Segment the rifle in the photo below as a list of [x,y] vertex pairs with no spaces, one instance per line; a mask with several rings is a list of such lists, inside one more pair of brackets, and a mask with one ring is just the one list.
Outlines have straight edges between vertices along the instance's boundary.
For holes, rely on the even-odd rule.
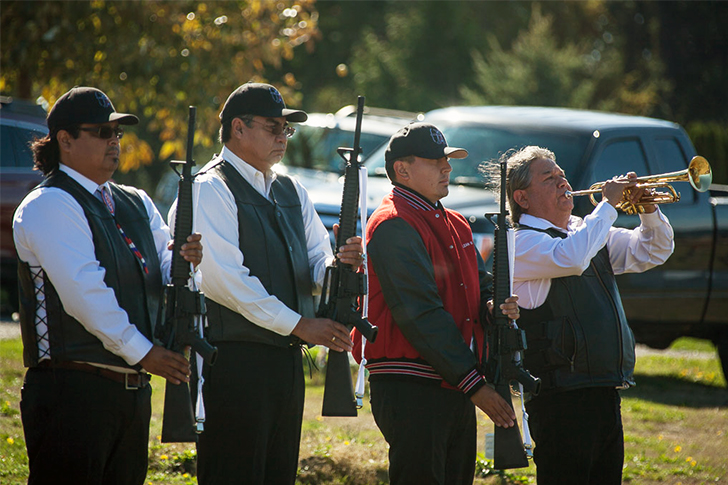
[[[492,323],[486,327],[484,374],[488,382],[494,385],[496,392],[513,408],[511,393],[511,383],[516,380],[527,391],[537,395],[540,389],[540,379],[532,376],[523,366],[521,360],[521,352],[527,348],[525,332],[519,328],[505,315],[498,308],[511,294],[510,274],[507,232],[508,228],[506,220],[507,215],[506,202],[507,162],[502,160],[500,167],[501,171],[501,182],[500,213],[485,215],[495,225],[494,238],[493,271],[494,282],[493,313]],[[528,466],[528,457],[518,425],[517,420],[513,427],[507,428],[496,426],[494,432],[494,469],[524,468]]]
[[[351,265],[342,263],[337,259],[332,266],[326,268],[322,293],[317,316],[334,320],[350,328],[355,327],[371,342],[375,340],[378,329],[362,317],[362,300],[367,294],[367,282],[365,273],[357,273]],[[353,148],[338,148],[337,153],[346,161],[338,234],[336,243],[338,248],[345,244],[347,239],[356,235],[357,214],[359,207],[359,163],[361,127],[365,98],[359,95]],[[322,416],[357,416],[358,405],[354,395],[351,372],[347,353],[330,350],[328,355],[322,411]]]
[[[213,365],[217,355],[217,348],[210,345],[202,335],[201,330],[205,309],[205,301],[203,293],[189,287],[190,265],[179,253],[188,236],[192,234],[193,216],[192,184],[194,178],[191,172],[194,165],[193,154],[196,107],[189,106],[189,117],[186,161],[171,161],[172,167],[180,177],[175,222],[174,245],[171,268],[171,283],[166,286],[164,293],[164,321],[156,330],[156,336],[166,348],[184,355],[188,345],[209,364]],[[193,415],[191,395],[189,385],[184,382],[176,385],[166,381],[161,441],[165,443],[170,442],[195,442],[197,434],[201,433],[204,426],[202,422],[196,423]],[[174,165],[182,165],[181,174]]]

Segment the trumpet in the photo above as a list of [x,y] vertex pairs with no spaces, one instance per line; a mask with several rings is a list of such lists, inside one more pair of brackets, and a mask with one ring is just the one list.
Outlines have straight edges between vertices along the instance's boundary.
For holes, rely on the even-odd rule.
[[[616,207],[628,214],[645,213],[644,205],[673,203],[680,201],[680,195],[670,184],[676,182],[689,182],[694,189],[699,192],[707,191],[712,182],[712,171],[709,163],[704,157],[696,156],[691,159],[688,169],[656,175],[637,177],[635,187],[625,189],[622,199]],[[598,202],[595,195],[601,192],[606,182],[597,182],[588,189],[577,191],[568,191],[564,194],[569,198],[580,196],[589,195],[591,202],[596,206]],[[642,197],[639,201],[634,203],[630,201],[631,190],[641,188],[647,188],[652,189],[661,188],[667,191],[654,191]]]

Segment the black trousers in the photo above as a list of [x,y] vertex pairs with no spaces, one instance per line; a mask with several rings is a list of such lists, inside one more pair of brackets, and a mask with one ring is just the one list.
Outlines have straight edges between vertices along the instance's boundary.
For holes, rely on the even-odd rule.
[[143,483],[147,472],[149,428],[151,412],[151,386],[136,390],[126,390],[124,384],[96,375],[76,370],[41,368],[32,368],[27,371],[22,391],[20,407],[29,461],[29,485],[62,483],[107,485],[112,484],[127,485]]
[[389,455],[389,478],[392,485],[410,484],[415,485],[442,484],[473,484],[476,455],[476,421],[474,405],[462,392],[443,388],[439,386],[406,381],[377,380],[370,383],[372,411],[376,422],[390,446]]
[[198,484],[203,485],[232,484],[261,485],[294,484],[297,472],[305,389],[300,346],[281,348],[262,344],[245,342],[217,342],[218,356],[214,366],[203,366],[203,393],[206,412],[205,430],[199,437],[197,446],[198,458]]
[[531,431],[535,442],[534,459],[537,469],[537,484],[542,485],[556,484],[561,485],[621,485],[624,448],[619,392],[613,388],[586,388],[537,397],[526,405]]

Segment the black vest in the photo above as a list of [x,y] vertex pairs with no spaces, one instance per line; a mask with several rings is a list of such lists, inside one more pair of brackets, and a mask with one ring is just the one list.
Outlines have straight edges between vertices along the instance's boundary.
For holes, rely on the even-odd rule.
[[[106,271],[104,281],[114,292],[120,307],[127,313],[130,322],[151,341],[161,298],[162,284],[159,261],[145,206],[141,198],[133,191],[123,186],[110,183],[112,196],[115,202],[115,216],[111,215],[106,206],[65,173],[57,170],[38,187],[57,187],[69,193],[82,207],[92,233],[96,259]],[[92,362],[123,367],[130,367],[124,359],[105,349],[101,341],[85,329],[82,324],[66,313],[52,281],[45,274],[44,283],[49,343],[52,361],[75,361]],[[37,334],[35,325],[36,309],[35,291],[29,264],[19,260],[20,308],[21,331],[24,347],[24,362],[29,368],[38,364]],[[132,252],[116,227],[117,221],[145,258],[149,273],[145,274],[140,261]]]
[[[314,307],[311,276],[301,204],[292,181],[286,176],[278,175],[271,187],[271,202],[254,189],[230,163],[223,162],[209,169],[224,182],[235,198],[238,213],[239,247],[245,258],[245,266],[250,270],[250,275],[258,278],[268,293],[275,296],[289,308],[306,317],[314,317]],[[292,335],[283,336],[254,324],[238,313],[214,301],[208,296],[206,300],[208,321],[207,336],[210,341],[247,341],[279,346],[290,346],[301,341]]]
[[[591,260],[589,267],[580,275],[552,279],[549,293],[544,304],[534,309],[521,309],[518,325],[526,331],[528,348],[524,353],[524,365],[533,375],[542,378],[542,393],[588,387],[617,387],[626,383],[633,384],[633,372],[635,363],[634,338],[626,319],[606,246]],[[564,233],[554,230],[541,230],[519,225],[518,230],[536,230],[547,233],[552,237],[565,237]]]

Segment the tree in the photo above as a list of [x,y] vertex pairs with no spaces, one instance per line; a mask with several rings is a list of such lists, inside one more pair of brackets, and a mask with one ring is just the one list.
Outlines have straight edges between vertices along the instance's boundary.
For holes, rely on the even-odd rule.
[[[118,110],[138,114],[141,123],[124,138],[121,175],[147,164],[146,170],[136,173],[138,183],[150,189],[166,167],[166,163],[155,163],[184,156],[188,105],[198,106],[196,141],[200,153],[210,154],[219,122],[217,115],[230,92],[248,80],[267,81],[266,69],[279,67],[283,59],[291,59],[297,46],[312,42],[318,34],[312,0],[300,0],[293,4],[267,0],[224,2],[173,1],[169,2],[126,1],[120,2],[96,0],[88,2],[39,2],[5,1],[1,3],[1,57],[0,92],[24,98],[41,97],[51,104],[73,85],[90,85],[106,91]],[[297,79],[292,73],[282,73],[278,86],[289,105],[300,105],[301,95],[292,91]]]
[[643,115],[649,115],[654,113],[662,98],[669,90],[669,84],[663,80],[661,64],[656,59],[645,68],[626,69],[618,40],[611,34],[605,36],[609,41],[596,45],[588,40],[559,42],[554,34],[552,17],[541,14],[540,7],[532,10],[532,17],[528,30],[521,32],[508,51],[504,50],[493,36],[489,36],[489,54],[487,58],[478,50],[474,50],[473,55],[476,88],[462,87],[461,92],[465,102],[471,104],[533,105],[566,107],[612,111]]

